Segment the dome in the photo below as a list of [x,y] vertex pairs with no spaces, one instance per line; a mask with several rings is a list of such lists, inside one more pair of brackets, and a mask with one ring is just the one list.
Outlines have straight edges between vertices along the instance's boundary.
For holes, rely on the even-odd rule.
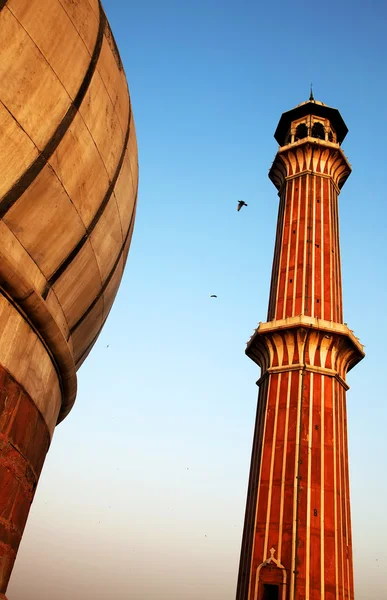
[[0,138],[1,173],[0,186],[0,271],[1,285],[33,325],[53,358],[60,376],[63,394],[59,422],[69,412],[76,395],[76,371],[90,352],[110,311],[122,277],[134,227],[138,181],[138,165],[136,135],[127,83],[119,53],[104,12],[98,0],[16,0],[0,4],[1,37],[0,46],[0,118],[2,134]]
[[314,99],[314,97],[312,97],[308,99],[308,100],[301,103],[297,105],[297,107],[302,106],[310,102],[312,102],[317,105],[324,106],[328,106],[322,102],[318,100]]

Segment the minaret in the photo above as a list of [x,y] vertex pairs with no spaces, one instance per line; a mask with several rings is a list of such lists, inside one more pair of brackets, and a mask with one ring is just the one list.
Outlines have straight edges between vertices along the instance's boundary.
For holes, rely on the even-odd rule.
[[349,487],[346,403],[346,374],[364,355],[362,345],[343,321],[338,212],[338,194],[352,170],[340,146],[348,130],[339,112],[314,99],[312,93],[309,100],[282,115],[274,136],[280,146],[268,175],[278,190],[280,200],[267,322],[260,324],[247,345],[246,354],[261,367],[258,402],[236,600],[350,600],[354,598]]

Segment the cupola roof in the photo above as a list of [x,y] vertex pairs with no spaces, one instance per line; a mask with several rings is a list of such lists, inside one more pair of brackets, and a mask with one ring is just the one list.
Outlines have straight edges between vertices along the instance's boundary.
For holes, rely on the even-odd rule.
[[274,136],[276,140],[281,146],[285,144],[286,137],[290,127],[291,122],[308,115],[313,115],[317,117],[328,118],[336,132],[338,144],[342,142],[348,132],[348,129],[340,113],[337,109],[330,107],[318,100],[314,100],[312,93],[311,96],[307,101],[303,102],[294,108],[282,114],[276,130]]

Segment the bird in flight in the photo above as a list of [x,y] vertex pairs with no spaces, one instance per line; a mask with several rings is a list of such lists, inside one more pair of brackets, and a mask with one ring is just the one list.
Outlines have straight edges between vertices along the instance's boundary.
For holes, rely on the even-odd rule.
[[248,206],[243,200],[239,200],[238,203],[237,211],[240,211],[243,206]]
[[217,295],[214,295],[214,294],[209,297],[211,298],[217,298]]

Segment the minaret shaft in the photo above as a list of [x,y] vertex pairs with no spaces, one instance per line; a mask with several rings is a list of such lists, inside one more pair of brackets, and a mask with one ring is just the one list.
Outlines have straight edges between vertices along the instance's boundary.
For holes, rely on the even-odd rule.
[[[295,140],[301,119],[291,124],[288,136],[292,143],[281,145],[269,174],[279,193],[280,199],[267,323],[261,323],[248,344],[246,354],[261,367],[258,403],[236,600],[350,600],[354,599],[346,408],[346,372],[364,357],[362,345],[343,322],[342,294],[338,213],[338,194],[351,169],[326,119],[325,127],[334,140],[310,138],[310,131],[316,131],[312,107],[307,120],[309,134]],[[346,132],[345,123],[332,113],[341,132]],[[326,108],[316,111],[331,116],[332,109]],[[299,106],[290,114],[301,115]]]
[[353,598],[352,549],[350,521],[345,395],[343,384],[331,376],[303,370],[290,370],[268,375],[260,389],[259,402],[261,408],[258,415],[246,515],[247,535],[241,552],[246,557],[237,598],[259,598],[258,589],[257,569],[270,555],[270,548],[276,548],[276,559],[285,567],[287,576],[285,598],[334,599]]
[[338,217],[338,192],[330,179],[317,173],[305,173],[286,181],[281,191],[277,235],[274,257],[268,316],[268,321],[303,314],[337,322],[343,322]]

